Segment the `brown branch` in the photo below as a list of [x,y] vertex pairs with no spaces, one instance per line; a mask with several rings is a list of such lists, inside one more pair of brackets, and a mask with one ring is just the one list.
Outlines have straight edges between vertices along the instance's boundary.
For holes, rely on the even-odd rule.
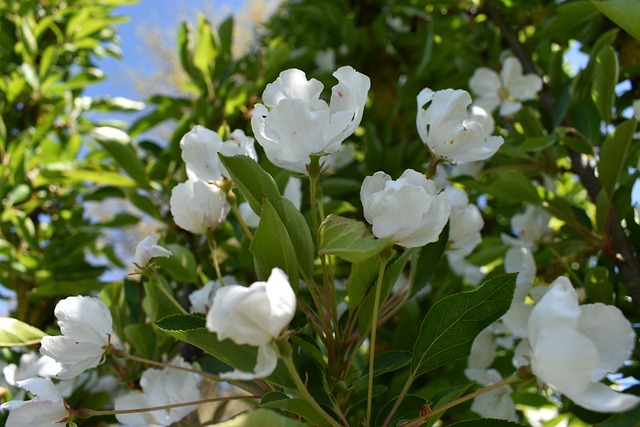
[[[627,290],[632,299],[638,315],[640,315],[640,264],[621,224],[618,214],[611,204],[607,217],[606,232],[609,245],[603,249],[607,255],[611,256],[618,267],[620,276],[627,286]],[[490,1],[486,0],[483,9],[489,19],[501,32],[503,37],[516,56],[522,62],[524,73],[534,73],[540,75],[526,48],[519,42],[517,33],[504,19],[498,9],[492,6]],[[596,176],[595,171],[590,165],[588,156],[566,146],[571,162],[571,169],[579,178],[581,183],[586,190],[591,201],[595,203],[602,187]],[[553,116],[555,100],[552,92],[546,86],[539,94],[540,102],[544,112],[549,118]]]

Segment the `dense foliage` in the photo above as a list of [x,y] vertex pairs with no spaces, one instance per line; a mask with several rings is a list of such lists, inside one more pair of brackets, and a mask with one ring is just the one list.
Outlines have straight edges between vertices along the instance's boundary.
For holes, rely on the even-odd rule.
[[[65,296],[98,295],[107,308],[92,369],[72,380],[57,380],[77,426],[116,422],[114,400],[153,384],[178,400],[148,400],[154,406],[223,398],[228,390],[209,386],[230,371],[257,372],[261,358],[275,357],[277,366],[261,379],[231,375],[232,399],[246,390],[244,425],[453,425],[534,425],[545,409],[548,424],[630,426],[640,417],[640,409],[594,409],[552,369],[567,361],[550,358],[543,325],[564,333],[557,345],[598,328],[579,313],[600,310],[611,348],[633,345],[622,360],[584,382],[614,384],[628,395],[639,395],[640,348],[630,328],[640,324],[640,231],[634,186],[639,175],[638,132],[640,85],[640,7],[637,1],[528,1],[306,0],[284,2],[260,29],[250,50],[234,57],[234,22],[231,17],[213,26],[205,17],[177,29],[177,54],[189,83],[176,95],[161,92],[142,103],[120,98],[87,98],[82,90],[104,77],[94,64],[97,56],[118,56],[116,7],[128,0],[0,0],[0,284],[16,294],[17,306],[0,324],[1,359],[18,367],[3,389],[6,401],[24,398],[15,380],[28,379],[25,355],[42,347],[42,354],[58,355],[48,335],[73,337],[56,305]],[[237,129],[263,142],[252,115],[257,104],[266,104],[264,118],[276,111],[264,89],[293,67],[324,84],[323,98],[333,107],[334,71],[348,65],[371,80],[361,119],[328,164],[312,153],[306,171],[277,167],[256,143],[257,156],[235,156],[221,150],[222,180],[216,189],[227,201],[203,233],[184,225],[177,212],[198,203],[171,194],[199,175],[184,152],[187,140],[241,141]],[[425,174],[453,207],[477,206],[481,218],[449,215],[437,226],[438,212],[428,213],[436,237],[414,245],[397,230],[380,235],[372,218],[383,217],[388,207],[376,205],[378,195],[390,191],[375,172],[383,171],[400,186],[420,187],[408,168]],[[430,143],[439,123],[425,112],[451,89],[468,91],[475,105],[482,105],[484,82],[504,78],[483,121],[485,135],[503,139],[498,151],[469,161],[467,150],[445,155]],[[120,259],[106,230],[124,230],[151,219],[170,255],[151,242],[134,259]],[[164,425],[206,425],[223,420],[231,405],[203,403],[196,413],[168,411]],[[194,397],[192,382],[146,370],[149,361],[199,369],[203,378]],[[518,99],[518,84],[498,74],[514,59],[542,88]],[[89,202],[125,201],[138,209],[98,220],[87,214]],[[265,328],[272,318],[260,311],[263,303],[279,307],[276,331],[245,336],[245,321]],[[204,296],[207,317],[193,312],[194,292],[217,280],[226,282],[222,291]],[[402,227],[420,203],[394,195],[397,210],[389,222]],[[292,178],[301,178],[302,198],[299,207],[282,194]],[[136,273],[118,281],[104,281],[103,272],[122,267]],[[129,124],[112,120],[108,113],[142,110]],[[261,218],[255,228],[241,211],[243,201]],[[161,124],[172,128],[167,141],[149,135]],[[460,244],[473,233],[473,224],[481,224],[481,242]],[[79,313],[91,324],[102,309],[94,306]],[[465,399],[477,389],[496,400]],[[528,339],[532,348],[524,364],[520,351]],[[268,285],[285,292],[276,305]],[[580,365],[583,355],[557,348]],[[203,216],[213,212],[214,201],[207,201]],[[550,301],[572,300],[558,310]],[[501,395],[491,394],[491,383],[499,383]],[[116,420],[135,425],[136,417]],[[603,361],[609,354],[596,344]]]

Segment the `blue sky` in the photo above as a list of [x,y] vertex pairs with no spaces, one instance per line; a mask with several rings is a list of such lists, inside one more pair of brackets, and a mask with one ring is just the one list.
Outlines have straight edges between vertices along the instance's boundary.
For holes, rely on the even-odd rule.
[[137,99],[138,94],[133,80],[126,78],[133,70],[151,75],[156,70],[149,49],[141,34],[141,30],[144,26],[166,29],[169,40],[174,40],[179,25],[184,19],[195,23],[199,12],[205,12],[211,21],[215,22],[223,19],[230,14],[236,12],[242,8],[244,0],[139,0],[138,4],[123,6],[116,8],[116,15],[126,16],[130,18],[128,22],[118,25],[118,30],[121,40],[122,59],[107,58],[99,60],[97,65],[103,70],[107,80],[91,86],[84,93],[89,96],[121,96]]

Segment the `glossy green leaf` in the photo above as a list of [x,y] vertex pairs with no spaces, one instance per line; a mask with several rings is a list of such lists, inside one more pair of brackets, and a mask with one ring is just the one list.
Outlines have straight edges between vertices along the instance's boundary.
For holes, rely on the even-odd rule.
[[591,3],[601,12],[616,24],[622,28],[628,33],[633,36],[636,40],[640,41],[640,9],[637,0],[610,0],[606,1],[592,1]]
[[175,280],[182,283],[197,282],[197,266],[195,257],[190,250],[178,244],[169,244],[165,247],[172,252],[172,256],[155,258],[154,261],[160,269],[166,272]]
[[263,427],[305,427],[308,425],[294,419],[283,415],[277,412],[267,409],[257,409],[249,412],[245,412],[226,421],[216,424],[217,427],[254,427],[258,426]]
[[6,317],[0,317],[0,347],[8,347],[34,345],[40,342],[40,339],[48,335],[40,330],[19,320]]
[[[409,351],[394,350],[376,355],[374,362],[374,377],[376,377],[391,372],[395,371],[409,365],[412,359],[412,355]],[[363,369],[363,373],[368,373],[368,365]]]
[[381,427],[385,425],[396,426],[401,424],[400,421],[406,421],[415,419],[419,417],[421,413],[421,409],[427,402],[423,397],[415,395],[406,395],[398,407],[389,424],[384,424],[391,410],[395,405],[397,398],[388,401],[379,412],[374,424],[375,427]]
[[412,376],[416,376],[438,368],[456,360],[467,357],[471,349],[472,342],[480,332],[503,315],[510,307],[515,287],[516,274],[505,274],[491,279],[478,288],[472,291],[463,292],[446,297],[434,304],[427,314],[420,328],[420,333],[413,350]]
[[250,250],[254,257],[254,261],[256,268],[256,274],[260,280],[266,280],[269,276],[273,268],[277,267],[285,271],[294,290],[297,290],[298,276],[298,264],[296,252],[286,227],[271,204],[269,200],[265,200],[263,205],[260,222],[250,246]]
[[615,87],[618,83],[619,69],[618,61],[616,53],[611,46],[606,46],[596,55],[595,62],[593,79],[593,84],[591,90],[591,96],[603,120],[608,123],[610,122],[613,107],[615,99]]
[[617,126],[614,132],[607,137],[604,141],[600,155],[600,160],[598,168],[599,174],[598,179],[608,195],[612,195],[625,169],[629,167],[628,160],[631,153],[633,136],[638,122],[634,119],[629,119]]
[[[431,407],[432,409],[436,409],[457,399],[467,392],[471,387],[475,385],[474,381],[465,385],[452,388],[445,389],[432,397],[431,401],[434,402]],[[436,414],[430,417],[425,427],[429,427],[435,425],[438,421],[447,411]]]
[[129,136],[124,132],[118,129],[110,127],[100,127],[95,130],[94,138],[113,158],[121,168],[143,188],[148,188],[148,180],[144,165],[133,147]]
[[329,422],[307,401],[301,398],[291,398],[285,394],[277,391],[265,394],[258,405],[263,408],[279,409],[297,415],[306,420],[313,425],[321,427],[330,426]]
[[[252,372],[256,364],[257,352],[257,347],[246,345],[239,345],[228,339],[218,340],[217,335],[205,327],[205,316],[199,312],[189,315],[175,315],[167,317],[155,323],[160,329],[175,338],[193,345],[201,349],[208,354],[234,368],[248,372]],[[274,372],[267,380],[286,387],[295,387],[284,366],[280,363]]]
[[426,286],[435,268],[445,251],[449,238],[449,223],[447,223],[440,235],[438,241],[430,243],[423,247],[419,251],[415,251],[412,257],[411,267],[412,271],[411,273],[412,281],[410,291],[410,296],[414,295]]
[[372,235],[365,224],[363,222],[350,219],[335,215],[329,215],[320,226],[319,250],[318,254],[336,255],[352,263],[359,263],[376,255],[389,246],[390,238],[379,239]]
[[296,209],[292,203],[281,195],[273,178],[250,157],[241,155],[229,157],[220,155],[220,159],[230,173],[233,180],[251,207],[254,212],[261,212],[263,200],[266,199],[270,202],[288,231],[296,253],[300,270],[310,278],[314,257],[314,247],[310,229],[302,214]]
[[211,70],[213,67],[218,53],[210,23],[203,14],[199,14],[195,40],[195,46],[193,54],[193,63],[196,68],[201,71],[206,80],[211,80]]

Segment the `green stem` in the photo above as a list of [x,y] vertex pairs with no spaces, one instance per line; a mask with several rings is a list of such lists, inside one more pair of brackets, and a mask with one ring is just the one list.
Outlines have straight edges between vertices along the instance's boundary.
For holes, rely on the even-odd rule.
[[368,427],[371,425],[372,400],[373,392],[373,382],[374,366],[375,352],[378,317],[378,313],[380,302],[381,292],[386,265],[388,260],[388,256],[381,256],[378,277],[376,284],[371,331],[369,354],[369,367],[368,380],[367,403],[365,426]]
[[152,360],[129,354],[121,350],[111,347],[109,350],[110,353],[119,358],[125,358],[130,360],[148,365],[156,366],[165,369],[174,369],[197,374],[209,379],[216,381],[221,381],[220,377],[216,375],[189,367],[176,365],[165,363],[159,362]]
[[206,238],[211,252],[211,256],[213,263],[214,269],[219,282],[221,286],[224,286],[224,282],[219,263],[217,256],[217,243],[213,236],[213,230],[207,231]]
[[233,202],[235,203],[230,203],[231,209],[241,227],[249,239],[249,240],[253,240],[253,234],[242,217],[242,216],[238,208],[237,203]]
[[143,412],[149,412],[159,410],[163,410],[181,407],[198,405],[204,403],[218,402],[219,401],[236,400],[259,399],[262,397],[258,395],[248,395],[244,396],[238,396],[216,397],[208,398],[195,401],[172,404],[153,407],[123,410],[105,410],[105,411],[86,409],[81,409],[74,412],[81,418],[87,418],[95,416],[115,415],[122,414],[127,414]]
[[489,392],[501,387],[520,380],[520,379],[517,375],[513,375],[493,384],[482,388],[474,392],[459,398],[453,401],[443,405],[414,420],[402,425],[404,427],[418,427],[435,415],[442,413],[453,407],[470,400],[485,393]]
[[407,394],[416,377],[412,374],[407,380],[401,392],[397,398],[394,405],[389,414],[383,423],[383,427],[387,427],[398,409],[402,401]]
[[[159,289],[171,303],[177,307],[181,313],[185,315],[190,315],[186,310],[175,298],[163,285],[160,278],[155,270],[156,269],[152,269],[150,274],[147,276],[149,279],[154,281],[156,285]],[[145,274],[148,274],[147,270],[145,270]]]
[[321,416],[333,427],[343,427],[338,422],[322,409],[315,399],[309,392],[299,375],[293,361],[291,354],[283,355],[283,357],[286,367],[294,381],[295,382],[298,394],[308,402],[314,409]]

